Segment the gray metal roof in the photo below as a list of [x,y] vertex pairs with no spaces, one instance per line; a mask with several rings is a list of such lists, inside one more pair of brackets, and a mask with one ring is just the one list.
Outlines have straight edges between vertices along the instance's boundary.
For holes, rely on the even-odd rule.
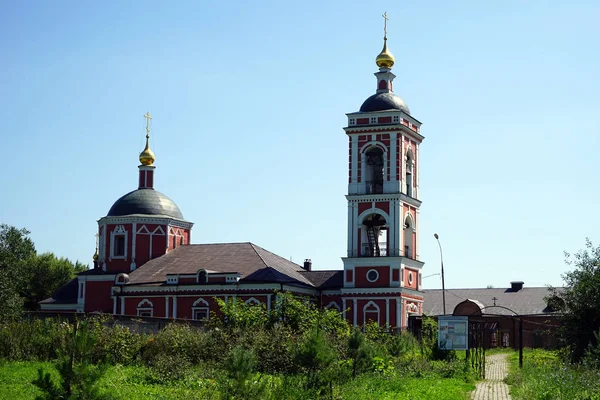
[[144,188],[135,190],[126,194],[117,200],[110,209],[107,216],[121,216],[137,214],[159,216],[164,216],[183,220],[184,218],[178,206],[168,197],[160,192],[150,188]]
[[384,92],[382,93],[374,94],[365,100],[360,108],[360,112],[369,112],[389,110],[400,110],[410,115],[410,111],[404,100],[397,96],[392,92]]
[[[514,310],[518,315],[531,315],[549,313],[553,311],[547,306],[545,299],[551,295],[548,287],[524,287],[523,289],[516,291],[509,288],[483,288],[461,289],[446,289],[446,314],[452,314],[455,307],[460,303],[468,299],[480,302],[486,307],[483,311],[484,314],[494,314],[511,315],[510,311],[497,307],[492,307],[494,304]],[[442,289],[430,289],[424,291],[423,313],[432,316],[443,315]]]

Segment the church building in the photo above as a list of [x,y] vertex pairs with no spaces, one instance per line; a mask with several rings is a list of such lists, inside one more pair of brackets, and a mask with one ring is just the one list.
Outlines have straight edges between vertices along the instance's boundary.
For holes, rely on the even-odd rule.
[[361,326],[370,321],[392,328],[406,328],[409,315],[420,315],[423,310],[423,293],[421,289],[421,272],[423,264],[419,257],[419,148],[423,138],[420,132],[421,123],[411,115],[406,103],[393,92],[393,67],[395,59],[387,47],[387,34],[385,34],[383,48],[376,58],[376,92],[362,103],[359,111],[347,114],[348,122],[344,130],[348,138],[348,194],[347,254],[343,259],[343,270],[312,270],[310,259],[299,265],[252,243],[192,244],[193,223],[187,220],[175,202],[155,188],[155,156],[150,147],[150,125],[146,124],[146,145],[140,156],[138,188],[117,199],[106,215],[98,220],[98,240],[93,269],[84,272],[58,290],[52,297],[41,302],[42,311],[96,312],[120,315],[201,320],[210,318],[210,311],[218,311],[215,299],[237,298],[248,304],[263,304],[268,309],[275,305],[277,293],[289,292],[309,298],[321,307],[337,309],[350,324]]

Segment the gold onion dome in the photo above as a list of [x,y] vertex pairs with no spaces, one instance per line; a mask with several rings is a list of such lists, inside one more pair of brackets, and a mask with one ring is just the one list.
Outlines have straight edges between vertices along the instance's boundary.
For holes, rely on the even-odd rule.
[[143,151],[140,153],[139,158],[141,164],[145,166],[150,166],[153,164],[155,160],[155,156],[149,145],[149,137],[147,134],[146,139],[146,145]]
[[379,55],[376,58],[376,63],[378,67],[382,68],[391,69],[395,62],[395,58],[392,54],[387,48],[387,37],[384,37],[384,43],[383,48]]
[[93,261],[98,261],[99,258],[98,249],[97,247],[93,256]]

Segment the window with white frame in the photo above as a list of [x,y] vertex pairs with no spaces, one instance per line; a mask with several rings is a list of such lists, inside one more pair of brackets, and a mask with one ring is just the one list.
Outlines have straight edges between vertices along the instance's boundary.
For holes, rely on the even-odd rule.
[[406,195],[412,197],[413,197],[413,155],[411,150],[409,148],[409,150],[406,155],[405,175],[406,185]]
[[244,302],[248,306],[260,305],[261,303],[260,301],[253,297],[252,297]]
[[206,270],[202,269],[200,269],[197,273],[197,283],[200,284],[206,284],[208,281],[208,274]]
[[150,300],[146,299],[145,299],[138,303],[137,310],[137,316],[142,317],[153,317],[153,312],[154,308],[153,304]]
[[372,269],[367,272],[367,280],[372,283],[377,281],[379,277],[379,274],[377,270],[373,269]]
[[370,322],[374,322],[378,324],[380,323],[380,310],[378,306],[372,301],[369,301],[363,308],[363,324],[365,325],[369,323]]
[[127,252],[127,232],[123,225],[118,225],[111,233],[111,258],[126,258]]
[[201,298],[200,298],[194,302],[192,308],[192,318],[195,320],[209,320],[210,316],[210,310],[209,305],[207,301]]

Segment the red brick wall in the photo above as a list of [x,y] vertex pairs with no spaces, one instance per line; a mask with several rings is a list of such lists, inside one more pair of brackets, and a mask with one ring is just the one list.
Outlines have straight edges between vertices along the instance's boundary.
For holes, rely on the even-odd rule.
[[[390,266],[377,266],[375,267],[355,267],[355,287],[390,287],[390,281],[389,277],[390,273]],[[369,282],[367,278],[367,273],[372,269],[377,270],[379,274],[378,279],[374,282]]]

